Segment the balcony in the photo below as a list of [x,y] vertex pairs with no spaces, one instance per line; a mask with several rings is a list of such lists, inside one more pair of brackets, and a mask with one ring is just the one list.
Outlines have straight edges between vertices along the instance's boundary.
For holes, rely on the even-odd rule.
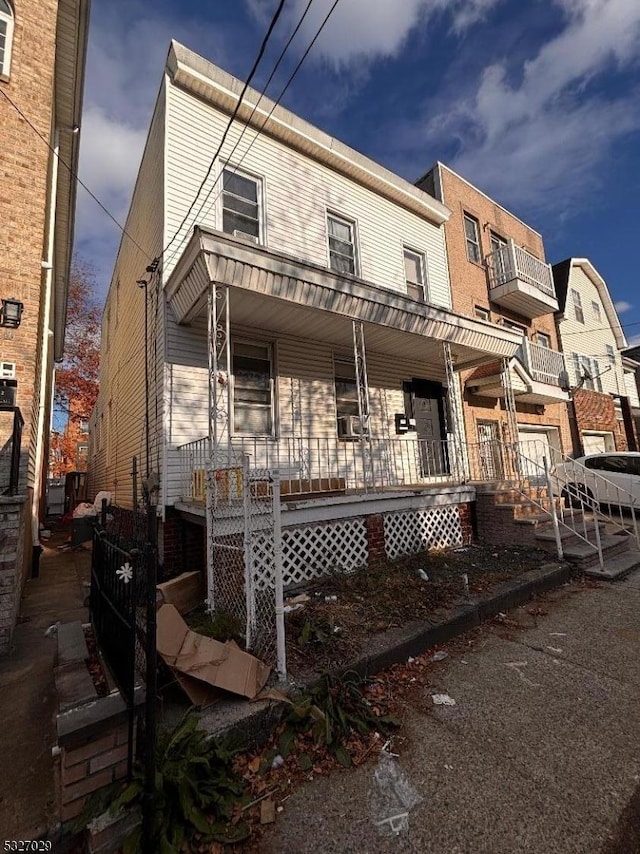
[[525,317],[532,318],[557,311],[558,307],[552,273],[551,266],[537,258],[511,240],[487,256],[487,265],[489,276],[490,299],[495,303]]

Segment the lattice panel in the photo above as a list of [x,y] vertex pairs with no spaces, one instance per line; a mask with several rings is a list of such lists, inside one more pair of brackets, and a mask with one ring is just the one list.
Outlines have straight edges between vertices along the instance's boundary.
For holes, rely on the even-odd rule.
[[[285,529],[283,533],[283,578],[285,587],[307,582],[322,575],[331,569],[348,572],[367,564],[368,552],[366,525],[363,518]],[[267,536],[261,535],[255,538],[252,551],[256,590],[264,590],[273,584],[272,570],[273,564],[272,553],[273,543]]]
[[385,514],[384,519],[385,549],[390,560],[403,555],[411,554],[426,550],[463,545],[463,536],[458,505],[445,505],[424,510]]

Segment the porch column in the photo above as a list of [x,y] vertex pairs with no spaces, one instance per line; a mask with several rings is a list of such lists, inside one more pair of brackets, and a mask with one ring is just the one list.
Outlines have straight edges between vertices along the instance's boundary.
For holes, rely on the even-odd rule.
[[453,450],[455,459],[452,467],[460,479],[467,479],[469,469],[465,438],[466,432],[464,424],[464,417],[460,395],[459,378],[455,370],[450,344],[446,340],[443,344],[443,359],[445,367],[448,391],[448,405],[445,409],[445,419],[448,415],[449,423],[445,425],[447,432],[451,434],[453,443]]
[[373,485],[372,463],[370,449],[370,407],[364,333],[364,327],[362,321],[352,321],[354,350],[355,377],[356,381],[360,427],[360,442],[362,459],[364,488],[366,493],[369,485]]
[[501,380],[505,395],[505,407],[507,422],[507,443],[506,441],[507,468],[514,477],[519,472],[518,458],[518,437],[516,403],[511,380],[511,373],[510,360],[504,357],[502,361]]
[[230,428],[229,421],[231,406],[230,367],[231,367],[229,310],[229,288],[212,282],[209,287],[208,298],[208,364],[209,408],[209,455],[207,469],[206,505],[207,515],[207,550],[208,602],[210,610],[214,608],[215,591],[213,527],[216,507],[218,502],[216,472],[220,468],[229,468],[231,464]]

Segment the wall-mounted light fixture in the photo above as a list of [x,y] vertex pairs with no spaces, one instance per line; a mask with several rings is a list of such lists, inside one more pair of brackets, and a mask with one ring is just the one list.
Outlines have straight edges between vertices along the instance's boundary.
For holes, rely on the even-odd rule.
[[20,326],[24,306],[22,302],[14,298],[6,299],[1,299],[0,316],[0,325],[4,327],[15,328]]

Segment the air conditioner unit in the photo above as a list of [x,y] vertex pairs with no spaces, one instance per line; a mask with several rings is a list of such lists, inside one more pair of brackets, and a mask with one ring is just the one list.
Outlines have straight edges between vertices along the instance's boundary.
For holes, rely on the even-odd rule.
[[347,415],[338,418],[338,434],[340,438],[356,438],[362,436],[360,417],[355,415]]
[[11,362],[0,362],[0,379],[15,379],[16,373],[16,367],[15,363]]
[[249,234],[237,229],[233,229],[233,236],[252,243],[258,244],[259,240],[257,236]]

